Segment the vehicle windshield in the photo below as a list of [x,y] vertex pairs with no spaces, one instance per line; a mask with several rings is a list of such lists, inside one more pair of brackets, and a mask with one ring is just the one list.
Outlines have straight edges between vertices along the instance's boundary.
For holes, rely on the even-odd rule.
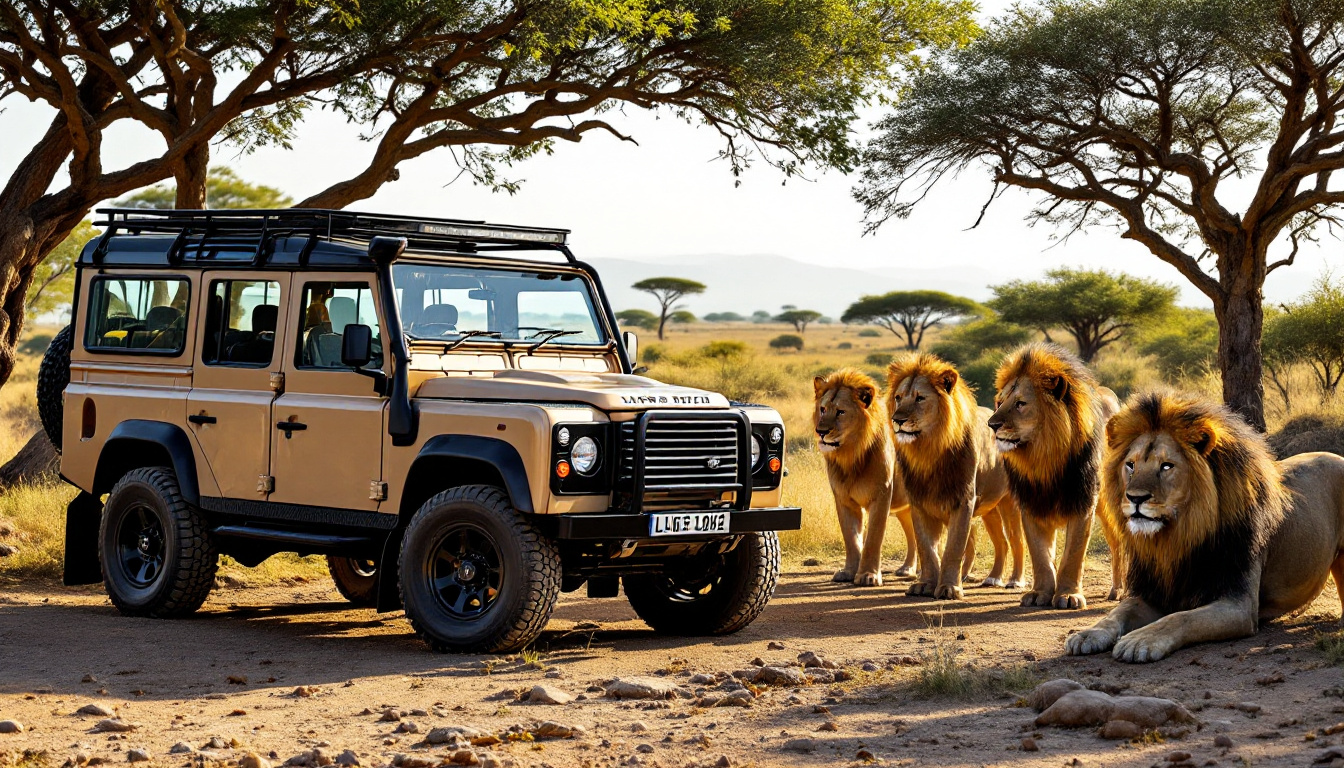
[[607,338],[598,319],[588,282],[577,274],[466,266],[428,265],[402,262],[392,266],[398,304],[405,332],[411,339],[456,342],[467,336],[479,341],[540,342],[552,339],[551,345],[606,345]]

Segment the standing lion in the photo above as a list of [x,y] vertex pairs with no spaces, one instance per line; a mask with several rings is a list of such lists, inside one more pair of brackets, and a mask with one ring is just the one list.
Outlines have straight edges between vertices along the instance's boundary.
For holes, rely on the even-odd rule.
[[1226,408],[1197,395],[1158,392],[1133,396],[1107,426],[1102,513],[1114,519],[1128,563],[1127,597],[1097,625],[1068,637],[1066,648],[1071,655],[1090,654],[1112,649],[1114,658],[1129,662],[1156,661],[1191,643],[1241,638],[1255,633],[1259,622],[1294,612],[1315,599],[1331,573],[1344,598],[1344,457],[1326,453],[1307,453],[1275,463],[1263,436]]
[[[1101,385],[1077,358],[1057,345],[1036,343],[1020,348],[1006,359],[996,373],[996,408],[988,423],[1002,457],[1010,485],[1021,512],[1032,561],[1033,586],[1022,598],[1021,605],[1079,609],[1087,607],[1081,588],[1085,557],[1098,499],[1105,424],[1120,407],[1113,391]],[[1105,519],[1102,526],[1112,554],[1112,586],[1110,599],[1116,599],[1122,584],[1122,561],[1117,552],[1117,534]],[[1058,529],[1065,528],[1064,552],[1057,572],[1054,561],[1054,546]]]
[[[917,581],[907,590],[909,595],[928,595],[940,599],[962,599],[961,583],[969,566],[972,519],[981,515],[995,548],[994,566],[984,585],[1020,587],[1023,568],[1022,533],[1018,509],[1008,491],[1008,483],[987,423],[990,409],[978,407],[973,393],[952,365],[930,353],[908,354],[889,365],[887,403],[896,445],[896,458],[912,509],[916,538],[919,548]],[[1007,584],[1001,581],[1010,545],[1014,559],[1014,574]],[[941,558],[936,548],[946,529],[946,543]]]
[[895,575],[904,576],[913,574],[916,559],[913,528],[908,503],[899,480],[895,475],[895,458],[884,405],[878,397],[877,383],[870,377],[854,369],[840,369],[827,376],[814,378],[814,426],[825,463],[846,550],[845,567],[832,580],[865,586],[882,584],[881,552],[888,514],[895,515],[903,528],[906,539],[906,559]]

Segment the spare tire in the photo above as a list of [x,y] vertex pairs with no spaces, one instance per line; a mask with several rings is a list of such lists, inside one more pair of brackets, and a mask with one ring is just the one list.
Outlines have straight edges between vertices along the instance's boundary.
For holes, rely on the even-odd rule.
[[39,415],[44,431],[59,453],[61,449],[61,438],[63,423],[63,394],[70,380],[70,356],[73,343],[73,327],[69,324],[54,336],[45,353],[38,372],[36,397]]

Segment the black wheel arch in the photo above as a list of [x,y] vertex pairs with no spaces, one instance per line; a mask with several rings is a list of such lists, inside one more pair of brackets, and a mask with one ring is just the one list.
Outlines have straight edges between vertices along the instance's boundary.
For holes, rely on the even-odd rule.
[[190,440],[181,427],[163,422],[136,419],[123,421],[115,427],[102,448],[95,474],[92,493],[95,497],[108,493],[120,478],[133,469],[150,466],[169,466],[173,469],[183,499],[194,506],[199,506],[200,498],[195,459]]

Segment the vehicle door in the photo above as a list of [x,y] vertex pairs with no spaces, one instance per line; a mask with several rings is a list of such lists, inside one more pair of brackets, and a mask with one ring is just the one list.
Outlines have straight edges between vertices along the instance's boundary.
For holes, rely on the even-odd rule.
[[381,369],[384,353],[372,274],[328,273],[296,275],[290,314],[290,332],[284,357],[285,387],[275,404],[271,443],[271,470],[276,482],[271,501],[331,508],[376,510],[385,493],[381,452],[386,400],[374,390],[374,380],[341,364],[341,348],[346,326],[355,323],[371,326],[374,333],[374,355],[366,370]]
[[187,421],[224,498],[265,500],[269,492],[272,408],[281,372],[281,354],[288,307],[290,276],[282,272],[206,272],[199,310],[197,345],[199,360],[188,400]]

